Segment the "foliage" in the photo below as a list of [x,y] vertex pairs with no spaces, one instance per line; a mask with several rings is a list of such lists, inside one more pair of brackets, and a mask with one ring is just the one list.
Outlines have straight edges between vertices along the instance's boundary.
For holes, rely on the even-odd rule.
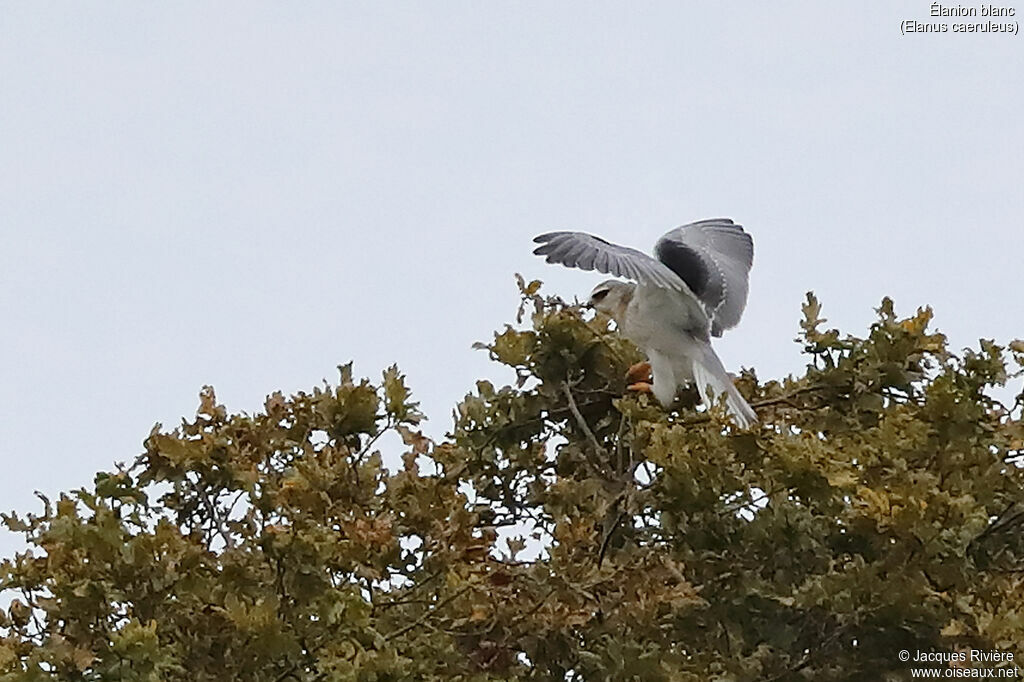
[[[810,361],[803,377],[763,382],[746,370],[737,382],[759,413],[761,424],[746,433],[732,427],[722,406],[697,411],[691,394],[668,414],[645,396],[624,395],[624,371],[639,354],[600,318],[595,319],[519,280],[524,299],[517,321],[484,347],[494,360],[516,371],[516,385],[498,389],[485,380],[457,406],[453,432],[437,443],[416,430],[422,417],[395,367],[376,386],[341,367],[340,382],[290,397],[273,394],[258,415],[230,414],[206,387],[196,418],[170,431],[156,425],[134,465],[98,475],[93,486],[43,501],[42,513],[4,515],[6,526],[24,535],[32,549],[0,564],[0,589],[14,599],[0,615],[0,680],[694,680],[870,680],[907,678],[898,650],[997,649],[1024,656],[1024,561],[1021,404],[1006,408],[990,396],[1024,359],[1024,343],[951,353],[942,334],[929,332],[930,310],[900,320],[886,299],[865,339],[825,329],[818,302],[808,294],[800,340]],[[400,434],[405,449],[400,469],[388,471],[376,447],[387,432]]]

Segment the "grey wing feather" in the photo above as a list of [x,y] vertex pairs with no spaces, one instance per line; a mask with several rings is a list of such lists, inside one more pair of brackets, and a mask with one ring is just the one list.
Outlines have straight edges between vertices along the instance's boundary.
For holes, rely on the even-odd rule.
[[671,230],[660,239],[655,248],[655,256],[683,280],[706,307],[712,323],[711,331],[714,336],[720,336],[724,330],[735,326],[740,320],[746,304],[749,284],[749,274],[753,258],[753,240],[741,227],[725,217],[694,222]]
[[640,284],[683,291],[687,291],[686,285],[669,266],[633,248],[613,244],[593,235],[577,232],[552,232],[537,236],[533,241],[542,245],[534,250],[534,254],[546,257],[546,261],[586,270],[593,270],[636,281]]

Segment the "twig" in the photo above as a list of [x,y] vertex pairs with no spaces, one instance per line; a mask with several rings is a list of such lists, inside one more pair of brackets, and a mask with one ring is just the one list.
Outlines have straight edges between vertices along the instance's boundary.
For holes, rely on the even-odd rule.
[[600,568],[610,543],[612,536],[617,528],[624,515],[622,511],[617,510],[618,502],[624,496],[622,495],[612,503],[618,512],[610,525],[605,527],[597,561],[598,568]]
[[631,446],[629,452],[629,464],[625,465],[623,461],[622,445],[626,424],[626,417],[624,414],[620,416],[620,425],[615,440],[616,458],[619,470],[624,476],[628,470],[631,475],[633,470],[632,461],[633,450]]
[[719,519],[726,515],[747,509],[782,492],[790,490],[789,486],[782,486],[768,491],[762,491],[762,495],[756,498],[750,498],[742,497],[734,503],[729,505],[717,513]]
[[829,636],[824,639],[816,649],[809,649],[799,661],[787,670],[767,679],[767,682],[777,682],[784,679],[791,679],[792,675],[807,667],[836,640],[846,632],[848,627],[843,625],[836,628]]
[[287,669],[279,676],[275,678],[275,682],[284,682],[287,678],[299,679],[296,673],[299,667],[299,664],[294,664]]
[[363,458],[380,438],[395,426],[390,415],[387,417],[387,423],[376,433],[369,438],[366,443],[350,461],[350,469],[353,475],[354,480],[357,486],[361,485],[359,474],[359,466],[362,462]]
[[751,404],[751,408],[767,407],[783,403],[788,404],[792,407],[798,408],[790,402],[794,398],[803,394],[825,389],[826,386],[819,385],[803,387],[785,395],[756,402]]
[[607,459],[607,453],[604,448],[600,445],[578,408],[575,401],[568,383],[563,381],[562,385],[563,391],[567,399],[569,408],[578,424],[591,443],[597,453]]
[[232,538],[226,527],[227,519],[221,517],[218,513],[218,506],[210,496],[208,489],[198,481],[196,482],[197,492],[201,494],[201,499],[205,504],[210,514],[212,524],[216,525],[216,530],[222,538],[227,549],[234,549],[234,543]]
[[597,338],[599,342],[605,346],[616,360],[621,364],[625,364],[626,360],[612,344],[608,340],[606,336],[611,334],[599,332],[591,328],[590,324],[584,322],[583,326]]
[[971,541],[971,545],[981,541],[992,534],[999,532],[1024,518],[1024,510],[1016,509],[1017,503],[1012,501],[1004,511],[977,536]]
[[648,485],[653,484],[655,480],[655,472],[651,470],[651,465],[649,461],[645,459],[642,463],[645,473],[648,478]]
[[461,589],[440,602],[433,608],[424,613],[421,617],[396,631],[384,636],[384,640],[388,641],[400,636],[413,629],[425,623],[435,614],[440,610],[461,596],[470,589],[473,585],[466,585]]

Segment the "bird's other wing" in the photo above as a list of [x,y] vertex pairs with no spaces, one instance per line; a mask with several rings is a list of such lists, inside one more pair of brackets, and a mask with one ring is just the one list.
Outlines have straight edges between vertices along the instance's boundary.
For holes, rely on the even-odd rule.
[[564,231],[541,234],[533,240],[542,245],[534,250],[534,254],[546,257],[546,261],[584,270],[593,270],[636,281],[642,285],[653,286],[687,292],[686,285],[669,266],[635,249],[613,244],[591,234]]
[[674,229],[665,234],[655,246],[655,256],[682,279],[707,308],[712,324],[711,332],[715,336],[721,336],[724,330],[736,326],[740,320],[747,301],[749,274],[753,258],[753,240],[741,227],[725,217],[694,222]]

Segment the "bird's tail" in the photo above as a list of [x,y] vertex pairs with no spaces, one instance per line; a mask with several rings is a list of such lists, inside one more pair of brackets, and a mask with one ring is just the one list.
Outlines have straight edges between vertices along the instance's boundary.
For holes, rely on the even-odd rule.
[[702,353],[693,361],[692,370],[694,381],[705,405],[712,406],[717,396],[724,393],[726,397],[726,405],[739,427],[746,429],[757,422],[757,415],[736,388],[715,351],[709,344],[702,344]]

